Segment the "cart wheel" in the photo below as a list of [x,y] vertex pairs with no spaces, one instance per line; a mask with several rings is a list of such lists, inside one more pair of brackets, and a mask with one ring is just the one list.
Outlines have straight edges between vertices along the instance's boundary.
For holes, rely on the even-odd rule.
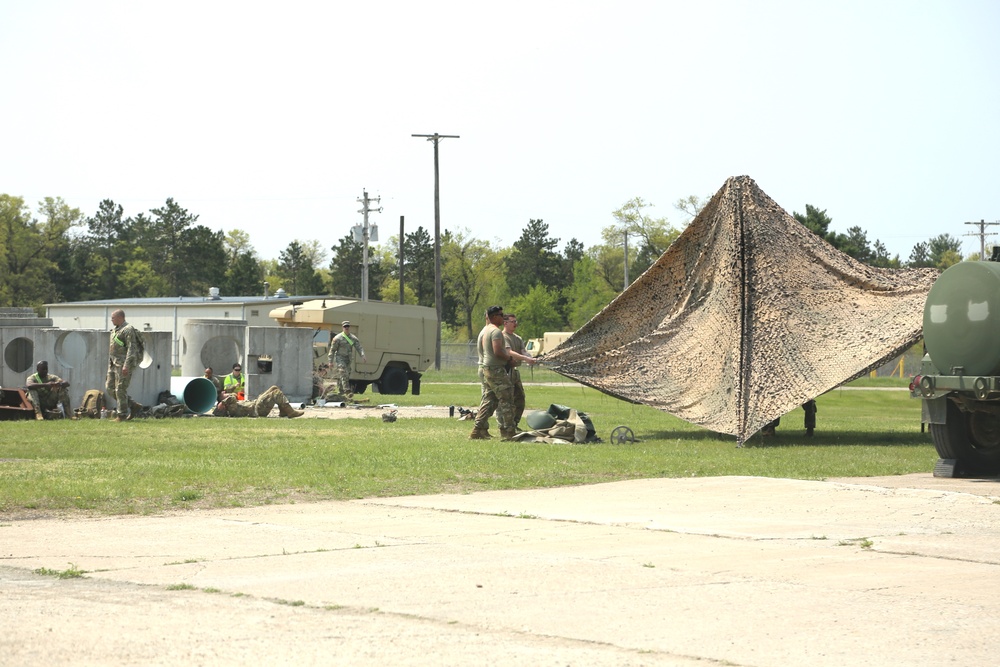
[[632,443],[636,442],[633,431],[628,426],[617,426],[611,433],[610,440],[612,444],[619,444]]

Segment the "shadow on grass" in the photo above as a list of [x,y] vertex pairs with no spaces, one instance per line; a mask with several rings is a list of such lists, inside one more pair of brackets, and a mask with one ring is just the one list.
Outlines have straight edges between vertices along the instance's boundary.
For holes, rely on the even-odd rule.
[[[783,432],[779,429],[775,436],[764,437],[756,433],[744,442],[744,447],[799,447],[804,446],[821,447],[866,446],[876,447],[885,446],[898,446],[915,447],[934,446],[929,433],[909,433],[875,434],[865,431],[816,432],[812,437],[808,437],[800,430],[789,429]],[[649,440],[695,442],[731,442],[735,446],[738,440],[735,436],[707,431],[657,431],[635,435],[638,440]]]

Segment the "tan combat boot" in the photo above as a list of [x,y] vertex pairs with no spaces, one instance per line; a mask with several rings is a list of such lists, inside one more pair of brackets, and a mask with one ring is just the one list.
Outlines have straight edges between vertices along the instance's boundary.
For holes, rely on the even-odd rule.
[[487,429],[481,429],[474,428],[469,437],[470,440],[487,440],[492,439],[487,427]]
[[511,441],[516,434],[516,429],[510,428],[512,429],[501,429],[501,439],[505,441]]
[[304,415],[304,412],[293,408],[290,403],[286,403],[279,406],[279,413],[283,416],[290,418],[300,417],[300,416]]

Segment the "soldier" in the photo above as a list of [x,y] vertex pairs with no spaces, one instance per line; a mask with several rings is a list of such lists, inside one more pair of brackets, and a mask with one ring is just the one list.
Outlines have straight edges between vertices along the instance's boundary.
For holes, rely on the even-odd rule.
[[478,336],[477,345],[482,393],[481,403],[476,415],[475,426],[469,437],[471,439],[491,439],[488,430],[489,418],[495,411],[502,439],[509,440],[515,435],[513,387],[507,365],[510,357],[504,338],[502,328],[504,316],[502,306],[491,306],[486,311],[487,323]]
[[48,362],[43,360],[36,363],[36,373],[27,377],[26,384],[28,399],[35,409],[36,420],[44,420],[44,412],[56,408],[58,404],[62,403],[64,413],[73,420],[77,420],[77,416],[72,411],[68,391],[69,383],[54,375],[48,374]]
[[144,344],[141,334],[125,321],[125,312],[119,309],[111,313],[111,320],[114,326],[110,333],[109,354],[109,366],[106,384],[108,394],[116,400],[116,421],[121,422],[132,418],[130,407],[131,402],[127,391],[135,369],[142,360],[144,353]]
[[351,365],[355,349],[360,354],[362,361],[367,361],[364,350],[358,337],[350,332],[351,322],[344,320],[342,324],[342,331],[332,338],[329,351],[329,367],[334,370],[334,376],[337,382],[339,393],[348,398],[353,396],[350,380]]
[[222,380],[216,376],[214,374],[212,367],[207,367],[204,372],[204,378],[209,380],[213,385],[216,389],[217,393],[220,397],[223,391],[223,387]]
[[538,362],[526,352],[523,339],[515,333],[518,323],[516,315],[508,313],[504,317],[503,334],[510,357],[510,372],[513,388],[513,396],[514,412],[512,425],[516,430],[525,408],[525,393],[518,367],[522,363],[526,363],[530,366]]
[[272,386],[254,401],[238,400],[236,395],[224,393],[222,399],[218,402],[213,414],[217,416],[242,417],[266,417],[277,404],[281,416],[292,418],[302,416],[304,412],[293,408],[280,388],[276,386]]

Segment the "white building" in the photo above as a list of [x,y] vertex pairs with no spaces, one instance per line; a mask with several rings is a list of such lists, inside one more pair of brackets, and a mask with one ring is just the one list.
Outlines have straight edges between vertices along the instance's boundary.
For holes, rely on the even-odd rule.
[[65,330],[86,329],[108,330],[112,328],[111,313],[118,309],[124,310],[127,321],[140,331],[171,331],[171,363],[174,368],[181,365],[181,342],[185,326],[189,320],[230,320],[253,327],[275,327],[278,323],[269,317],[271,310],[280,306],[316,299],[332,298],[328,296],[289,296],[279,289],[274,295],[234,297],[222,297],[215,287],[207,297],[182,297],[132,298],[45,304],[46,314],[54,327]]

